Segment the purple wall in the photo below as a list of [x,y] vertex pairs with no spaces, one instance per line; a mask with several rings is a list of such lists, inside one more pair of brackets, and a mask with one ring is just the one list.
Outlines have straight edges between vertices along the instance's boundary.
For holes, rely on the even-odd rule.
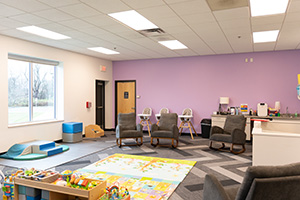
[[[219,97],[226,96],[230,98],[230,102],[229,106],[240,106],[241,103],[247,103],[249,107],[255,110],[258,102],[266,102],[270,107],[274,108],[276,100],[281,102],[281,113],[285,113],[287,105],[290,113],[300,111],[300,102],[297,98],[297,74],[300,74],[300,50],[294,51],[284,51],[253,53],[222,55],[188,57],[144,60],[126,61],[119,61],[113,62],[113,80],[136,80],[137,95],[142,96],[137,101],[137,113],[141,113],[144,107],[151,107],[153,111],[153,115],[150,121],[155,122],[154,114],[158,113],[162,107],[167,107],[171,112],[175,112],[181,114],[183,109],[188,107],[192,108],[194,117],[193,122],[197,132],[201,132],[200,127],[200,122],[202,118],[209,118],[212,113],[218,110]],[[245,62],[245,58],[253,58],[253,62]]]

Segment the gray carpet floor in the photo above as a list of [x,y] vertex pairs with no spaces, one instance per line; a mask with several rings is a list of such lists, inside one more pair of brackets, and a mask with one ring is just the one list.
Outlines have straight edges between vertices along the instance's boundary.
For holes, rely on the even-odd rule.
[[[207,173],[211,173],[217,176],[217,177],[225,187],[232,187],[239,186],[243,179],[247,167],[252,165],[252,145],[247,143],[245,152],[239,155],[235,155],[230,153],[215,151],[208,148],[208,139],[200,137],[194,137],[193,141],[188,133],[180,136],[179,145],[176,149],[161,146],[153,147],[150,144],[150,138],[146,132],[144,135],[144,144],[141,146],[125,146],[120,148],[115,145],[115,132],[106,132],[106,137],[97,140],[85,139],[83,143],[88,143],[92,146],[99,146],[99,151],[94,150],[84,156],[76,156],[75,154],[73,160],[51,168],[52,169],[60,172],[66,170],[66,169],[73,170],[79,169],[113,154],[117,153],[139,155],[155,157],[169,158],[189,160],[197,161],[197,162],[190,172],[169,199],[172,200],[177,200],[202,199],[204,178]],[[0,168],[5,174],[16,169],[14,167],[2,166],[0,164]],[[125,145],[126,144],[134,143],[134,140],[124,140]],[[169,141],[160,140],[161,143],[169,143]],[[80,148],[81,143],[72,144],[77,146]],[[40,162],[47,162],[47,160],[40,160]],[[89,144],[84,147],[88,148]]]

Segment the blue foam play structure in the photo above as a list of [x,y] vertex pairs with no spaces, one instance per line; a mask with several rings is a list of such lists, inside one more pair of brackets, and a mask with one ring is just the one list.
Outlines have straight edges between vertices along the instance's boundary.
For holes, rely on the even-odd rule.
[[0,154],[0,158],[10,159],[17,160],[30,160],[42,158],[49,156],[51,156],[66,151],[70,148],[69,147],[65,145],[60,145],[50,141],[32,141],[34,142],[30,142],[22,144],[14,144],[5,154],[1,155]]

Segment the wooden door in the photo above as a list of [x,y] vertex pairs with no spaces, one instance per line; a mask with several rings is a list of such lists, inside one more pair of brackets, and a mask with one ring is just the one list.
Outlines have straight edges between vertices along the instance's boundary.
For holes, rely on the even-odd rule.
[[115,87],[116,93],[116,123],[117,121],[117,117],[118,113],[127,113],[136,112],[136,84],[135,80],[133,81],[116,81]]

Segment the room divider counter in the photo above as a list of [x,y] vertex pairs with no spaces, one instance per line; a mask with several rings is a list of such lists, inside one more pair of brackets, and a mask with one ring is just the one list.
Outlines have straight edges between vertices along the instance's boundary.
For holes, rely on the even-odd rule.
[[252,131],[253,139],[253,144],[252,148],[253,154],[253,160],[252,165],[276,165],[287,164],[296,162],[300,162],[300,124],[300,117],[295,118],[285,117],[280,118],[270,118],[273,120],[268,120],[254,119],[254,126]]

